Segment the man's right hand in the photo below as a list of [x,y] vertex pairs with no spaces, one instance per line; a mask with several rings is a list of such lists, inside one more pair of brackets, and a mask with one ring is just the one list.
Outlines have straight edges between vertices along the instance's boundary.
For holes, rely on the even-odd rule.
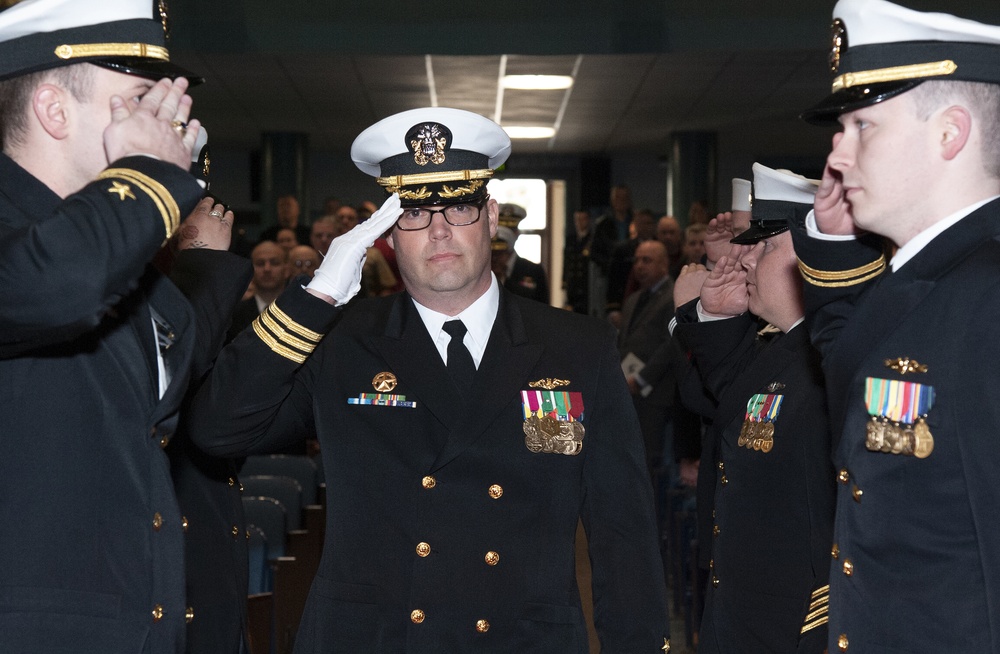
[[748,310],[748,296],[746,288],[746,272],[739,264],[739,254],[742,250],[741,246],[733,245],[729,255],[722,257],[702,285],[700,297],[701,306],[704,311],[714,316],[729,317],[740,315]]
[[[108,161],[113,162],[129,155],[150,155],[175,164],[186,170],[190,167],[191,155],[200,127],[199,121],[193,120],[188,123],[192,100],[185,92],[188,87],[188,79],[179,78],[175,80],[161,79],[136,103],[118,96],[110,97],[111,122],[104,131],[104,145]],[[179,123],[187,123],[186,129],[174,128]]]
[[680,307],[699,297],[703,283],[710,274],[706,267],[700,264],[694,263],[683,266],[674,284],[673,295],[674,307]]
[[[814,200],[814,214],[817,226],[820,232],[831,235],[846,235],[855,234],[859,232],[854,223],[850,203],[846,200],[842,178],[841,174],[830,166],[828,158],[823,175]],[[835,149],[845,134],[838,133],[833,136],[833,149]]]
[[720,259],[728,253],[731,245],[730,240],[735,237],[731,211],[719,214],[708,223],[704,239],[707,266],[710,271]]
[[308,292],[332,304],[341,305],[346,303],[360,291],[361,273],[366,257],[367,250],[381,234],[392,228],[401,213],[401,202],[397,193],[393,193],[384,203],[381,208],[366,220],[332,241],[326,256],[307,287]]

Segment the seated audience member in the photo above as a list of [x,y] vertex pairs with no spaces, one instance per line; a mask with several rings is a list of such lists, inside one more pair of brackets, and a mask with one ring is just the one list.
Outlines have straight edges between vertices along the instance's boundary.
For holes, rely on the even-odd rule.
[[257,245],[251,253],[251,260],[253,267],[253,278],[251,283],[254,289],[254,294],[251,298],[243,300],[237,304],[233,314],[232,324],[227,334],[227,341],[232,339],[245,328],[284,290],[288,277],[288,256],[284,250],[272,241],[264,241]]

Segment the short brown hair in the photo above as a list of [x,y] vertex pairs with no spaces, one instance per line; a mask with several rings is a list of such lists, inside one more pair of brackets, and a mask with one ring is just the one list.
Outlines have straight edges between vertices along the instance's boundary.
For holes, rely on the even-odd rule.
[[962,81],[926,81],[907,93],[913,103],[918,118],[925,121],[936,111],[950,104],[960,104],[970,111],[982,136],[982,158],[985,169],[992,177],[1000,179],[1000,85],[986,83]]
[[88,64],[75,64],[27,74],[0,81],[0,148],[6,151],[9,146],[20,144],[28,125],[28,112],[33,92],[42,83],[51,82],[67,90],[77,101],[86,101],[90,97],[93,86],[93,66]]

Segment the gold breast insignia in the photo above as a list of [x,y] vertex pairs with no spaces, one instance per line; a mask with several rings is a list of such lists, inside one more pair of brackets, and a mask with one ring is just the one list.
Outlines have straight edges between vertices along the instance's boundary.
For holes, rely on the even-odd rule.
[[884,365],[902,375],[909,373],[926,373],[928,369],[927,365],[921,364],[917,361],[908,357],[900,357],[895,359],[885,359]]
[[393,391],[397,385],[397,378],[392,372],[380,372],[373,378],[372,383],[375,390],[381,393],[387,393]]
[[529,388],[541,388],[547,390],[551,390],[563,386],[567,386],[570,384],[570,380],[565,380],[553,378],[543,378],[529,383]]

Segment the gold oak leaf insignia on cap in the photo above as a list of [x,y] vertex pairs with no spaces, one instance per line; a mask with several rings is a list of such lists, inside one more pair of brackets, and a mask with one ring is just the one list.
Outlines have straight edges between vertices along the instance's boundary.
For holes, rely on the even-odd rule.
[[132,192],[130,186],[127,184],[123,184],[117,181],[112,181],[112,187],[108,189],[108,193],[117,193],[122,201],[127,197],[133,200],[136,200],[136,196]]
[[551,378],[543,378],[529,383],[529,388],[542,388],[546,390],[552,390],[561,386],[566,386],[570,384],[570,380],[566,380]]
[[917,361],[908,357],[900,357],[895,359],[885,359],[884,365],[902,375],[909,373],[926,373],[928,369],[927,365],[921,364]]

